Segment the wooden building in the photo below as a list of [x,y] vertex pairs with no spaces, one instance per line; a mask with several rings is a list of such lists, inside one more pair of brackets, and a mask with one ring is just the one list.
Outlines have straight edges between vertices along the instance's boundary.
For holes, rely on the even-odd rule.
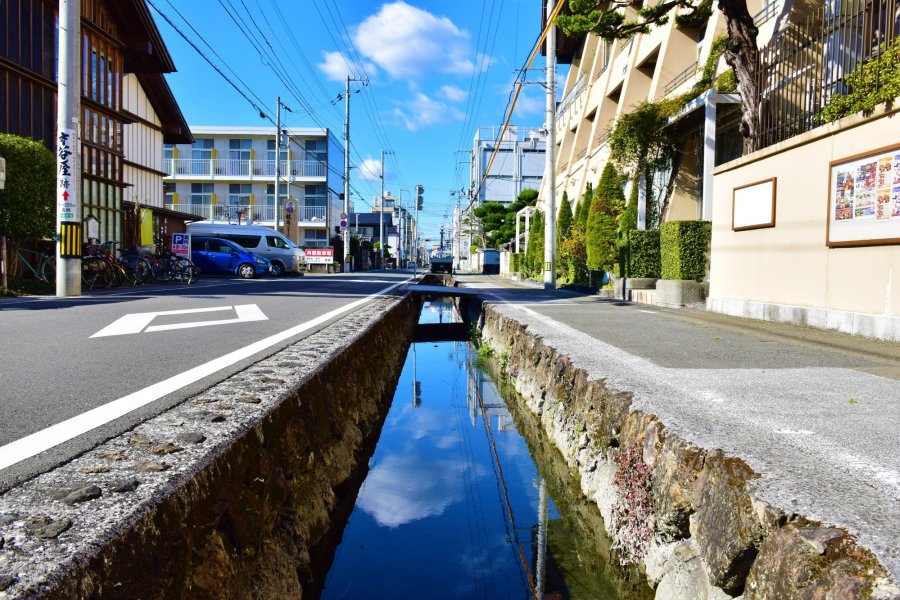
[[[161,161],[163,143],[190,143],[194,139],[163,75],[176,69],[144,0],[82,0],[81,111],[82,217],[99,221],[98,238],[138,245],[141,241],[126,233],[126,202],[129,213],[153,219],[154,226],[165,225],[166,233],[183,230],[184,221],[192,217],[164,209]],[[42,140],[51,150],[55,149],[57,76],[58,72],[58,2],[41,0],[0,0],[0,131]]]

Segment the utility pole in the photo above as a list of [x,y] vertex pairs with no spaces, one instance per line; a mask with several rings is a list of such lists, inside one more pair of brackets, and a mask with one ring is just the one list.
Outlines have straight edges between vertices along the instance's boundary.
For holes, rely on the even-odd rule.
[[280,186],[281,141],[281,103],[280,96],[277,97],[276,120],[275,145],[275,165],[274,174],[275,178],[274,187],[274,227],[275,231],[280,231],[279,222]]
[[381,186],[381,194],[379,204],[379,247],[380,259],[380,270],[385,271],[384,258],[385,254],[384,249],[385,244],[384,240],[383,231],[384,196],[384,164],[385,150],[382,149],[381,154],[381,168],[380,172]]
[[81,11],[80,0],[59,0],[59,37],[57,119],[57,174],[56,209],[57,255],[56,296],[81,296],[81,244],[82,240],[81,177],[79,128],[81,81],[80,49],[81,39],[80,27]]
[[[555,126],[556,98],[555,73],[556,61],[556,26],[550,22],[546,38],[546,117],[545,126],[547,130],[545,179],[547,194],[545,235],[544,246],[544,289],[555,289],[556,285],[556,212],[555,191],[556,187],[555,176]],[[547,13],[548,17],[553,13],[556,0],[547,0]]]
[[[347,75],[344,95],[345,103],[345,118],[344,141],[345,145],[344,156],[344,196],[343,213],[349,216],[350,180],[350,82],[361,82],[368,83],[368,78],[358,78]],[[350,272],[349,241],[348,228],[344,228],[343,235],[344,272]]]

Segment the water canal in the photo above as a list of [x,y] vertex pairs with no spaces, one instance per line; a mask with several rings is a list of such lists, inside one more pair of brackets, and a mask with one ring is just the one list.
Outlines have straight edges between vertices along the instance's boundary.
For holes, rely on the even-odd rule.
[[[321,597],[330,600],[353,598],[517,598],[652,598],[652,590],[635,571],[623,570],[612,560],[598,509],[584,499],[561,457],[543,438],[533,417],[517,410],[514,402],[506,400],[485,368],[500,362],[485,360],[470,342],[415,342],[409,350],[386,421],[324,584]],[[460,322],[450,301],[425,302],[419,324]]]

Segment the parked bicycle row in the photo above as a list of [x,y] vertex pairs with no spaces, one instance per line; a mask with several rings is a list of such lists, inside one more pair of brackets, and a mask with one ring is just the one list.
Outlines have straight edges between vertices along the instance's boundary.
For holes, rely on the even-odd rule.
[[158,254],[141,254],[134,250],[118,249],[121,256],[117,258],[113,254],[117,242],[108,241],[102,244],[86,244],[82,264],[82,283],[88,290],[106,287],[116,287],[126,282],[132,285],[139,285],[156,281],[175,281],[187,284],[195,282],[200,277],[200,270],[189,259],[166,252]]

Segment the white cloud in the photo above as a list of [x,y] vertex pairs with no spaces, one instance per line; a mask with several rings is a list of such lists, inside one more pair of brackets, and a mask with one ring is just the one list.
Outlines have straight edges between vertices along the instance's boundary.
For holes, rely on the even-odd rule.
[[462,472],[467,468],[462,463],[446,460],[424,460],[420,457],[400,453],[386,456],[369,472],[356,504],[384,527],[394,528],[410,522],[441,514],[451,505],[461,501],[464,495]]
[[419,91],[412,100],[402,103],[392,112],[401,119],[408,131],[418,131],[423,128],[446,123],[463,120],[465,116],[462,111],[445,103],[431,99]]
[[546,109],[546,99],[544,95],[539,95],[534,92],[530,92],[523,90],[518,99],[514,111],[514,120],[522,120],[544,113]]
[[[335,51],[330,52],[323,50],[323,62],[317,66],[324,73],[329,80],[343,82],[345,81],[347,75],[359,75],[358,68],[353,68],[342,53]],[[366,62],[362,62],[362,67],[365,71],[364,75],[371,77],[377,72],[377,68],[372,63]]]
[[440,88],[441,93],[449,100],[455,102],[461,102],[465,101],[468,95],[467,91],[451,85],[445,85]]
[[460,29],[447,17],[440,17],[401,1],[383,4],[379,11],[366,19],[355,28],[353,36],[357,47],[364,56],[386,71],[392,78],[413,78],[434,72],[466,75],[472,72],[473,64],[470,57],[474,54],[470,46],[468,33]]
[[368,157],[364,159],[362,163],[357,168],[359,178],[366,181],[375,181],[380,180],[382,169],[381,161],[380,159]]

